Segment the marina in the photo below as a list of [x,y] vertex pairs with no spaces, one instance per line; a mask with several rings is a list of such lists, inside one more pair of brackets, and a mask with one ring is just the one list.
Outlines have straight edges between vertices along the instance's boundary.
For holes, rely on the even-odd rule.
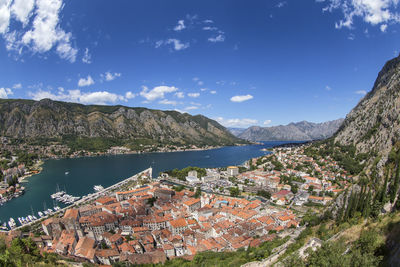
[[[18,217],[19,226],[13,217],[9,218],[8,222],[0,226],[0,231],[6,231],[16,229],[23,226],[32,224],[38,221],[60,212],[61,212],[75,204],[81,204],[86,202],[91,201],[101,196],[103,196],[110,190],[116,189],[132,180],[134,180],[138,177],[143,174],[147,174],[152,175],[152,167],[145,170],[108,187],[109,188],[104,188],[101,186],[103,189],[95,193],[91,193],[78,199],[69,205],[68,205],[63,208],[56,206],[52,209],[50,208],[42,212],[38,212],[39,218],[33,215],[28,215],[27,217]],[[64,191],[59,191],[54,194],[60,195],[64,194]],[[31,213],[33,214],[33,209]]]
[[[160,172],[176,168],[184,168],[188,166],[211,167],[222,167],[232,165],[239,165],[251,158],[260,156],[270,152],[259,151],[260,149],[272,147],[286,142],[266,142],[258,145],[226,147],[211,150],[201,151],[194,151],[167,153],[159,153],[137,154],[91,157],[86,157],[71,159],[47,160],[43,165],[43,171],[36,175],[31,176],[24,185],[26,189],[25,194],[8,202],[0,207],[0,218],[1,224],[7,223],[13,217],[19,225],[17,217],[26,217],[27,214],[38,216],[39,211],[45,215],[45,211],[50,207],[59,206],[61,209],[70,204],[63,203],[51,198],[51,195],[61,191],[67,192],[69,196],[82,197],[74,202],[80,201],[83,197],[93,193],[95,185],[101,185],[105,188],[117,182],[123,177],[128,177],[133,173],[137,173],[151,165],[155,177]],[[59,185],[60,190],[57,190],[57,185]],[[65,175],[68,170],[69,174]],[[31,211],[31,206],[34,212]]]

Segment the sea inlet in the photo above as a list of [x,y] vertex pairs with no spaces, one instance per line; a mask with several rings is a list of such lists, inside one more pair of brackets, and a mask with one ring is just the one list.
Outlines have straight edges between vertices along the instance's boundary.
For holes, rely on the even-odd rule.
[[260,151],[264,148],[270,148],[277,145],[284,144],[285,142],[274,141],[276,142],[264,142],[259,145],[253,145],[226,147],[203,151],[194,151],[159,153],[137,154],[93,157],[86,157],[70,159],[48,160],[44,163],[42,172],[29,178],[25,184],[26,190],[24,195],[18,198],[11,200],[0,207],[0,223],[7,222],[11,216],[16,220],[19,217],[25,217],[33,212],[37,217],[37,212],[45,209],[52,208],[55,204],[64,207],[63,203],[54,203],[50,196],[51,194],[55,193],[57,188],[65,191],[69,194],[75,196],[82,196],[94,192],[93,185],[100,185],[107,187],[135,174],[149,167],[153,167],[153,176],[156,177],[160,172],[176,168],[180,169],[188,166],[207,167],[224,167],[230,165],[239,165],[252,158],[261,156],[270,152]]

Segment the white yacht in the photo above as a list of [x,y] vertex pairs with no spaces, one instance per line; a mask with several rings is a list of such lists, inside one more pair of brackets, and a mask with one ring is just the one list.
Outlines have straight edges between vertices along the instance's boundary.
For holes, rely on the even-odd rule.
[[104,187],[101,185],[96,185],[93,187],[96,192],[98,192],[104,190]]

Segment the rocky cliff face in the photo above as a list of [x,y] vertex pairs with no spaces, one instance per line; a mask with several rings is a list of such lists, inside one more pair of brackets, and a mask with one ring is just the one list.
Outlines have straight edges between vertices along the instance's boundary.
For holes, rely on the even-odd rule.
[[238,134],[237,136],[244,139],[254,141],[298,141],[300,140],[305,141],[311,140],[324,139],[332,136],[338,129],[343,121],[343,119],[337,119],[339,120],[330,121],[322,123],[313,123],[305,121],[300,122],[296,123],[291,123],[285,126],[263,127],[253,126]]
[[221,145],[233,144],[240,141],[218,123],[201,115],[194,116],[173,111],[152,110],[144,108],[132,108],[121,106],[107,106],[85,105],[55,101],[45,99],[40,101],[26,100],[10,100],[0,100],[0,135],[5,136],[30,139],[39,138],[50,138],[66,136],[91,137],[102,137],[126,139],[149,138],[161,142],[172,142],[184,144],[198,144]]
[[335,142],[346,145],[352,144],[356,146],[358,152],[368,152],[375,151],[381,156],[381,160],[377,165],[378,169],[382,169],[383,164],[385,163],[392,148],[400,139],[400,56],[387,62],[379,74],[372,89],[346,117],[344,122],[334,138]]

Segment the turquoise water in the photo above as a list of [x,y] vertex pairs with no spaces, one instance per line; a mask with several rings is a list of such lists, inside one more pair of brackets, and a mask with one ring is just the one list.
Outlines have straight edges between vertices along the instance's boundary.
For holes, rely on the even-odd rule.
[[284,143],[286,142],[264,142],[264,145],[254,145],[235,147],[226,147],[205,151],[196,151],[123,155],[79,158],[73,159],[49,160],[44,163],[42,172],[29,178],[27,183],[23,183],[26,188],[26,193],[22,196],[11,201],[0,207],[0,222],[6,222],[11,217],[16,218],[30,214],[32,209],[37,217],[37,212],[43,210],[45,205],[48,208],[53,208],[53,201],[49,196],[55,192],[58,185],[61,190],[66,190],[68,194],[75,196],[81,196],[94,192],[93,186],[99,184],[107,187],[135,174],[149,167],[153,167],[153,177],[157,176],[159,172],[176,168],[180,169],[188,166],[209,167],[222,167],[230,165],[238,165],[251,158],[260,156],[266,154],[260,149],[267,148]]

